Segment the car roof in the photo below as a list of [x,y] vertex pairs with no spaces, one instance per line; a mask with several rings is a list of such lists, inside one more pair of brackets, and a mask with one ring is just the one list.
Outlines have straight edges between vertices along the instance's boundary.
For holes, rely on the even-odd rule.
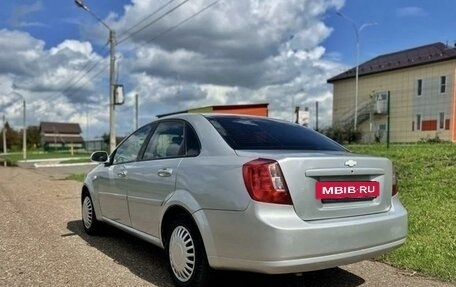
[[156,121],[170,119],[187,119],[198,118],[205,117],[203,118],[212,117],[239,117],[246,118],[246,117],[254,119],[256,118],[259,119],[280,120],[276,119],[262,116],[251,115],[245,114],[241,114],[219,113],[182,113],[180,114],[175,114],[159,118],[153,121]]

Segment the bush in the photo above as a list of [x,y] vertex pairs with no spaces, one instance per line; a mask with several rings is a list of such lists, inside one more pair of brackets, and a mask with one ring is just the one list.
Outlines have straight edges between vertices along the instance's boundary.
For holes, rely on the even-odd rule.
[[341,144],[345,144],[358,143],[361,141],[362,137],[362,132],[359,130],[355,130],[353,126],[344,127],[342,126],[334,126],[336,127],[331,127],[321,130],[321,133]]
[[421,138],[419,142],[420,143],[425,143],[423,144],[430,143],[430,144],[437,143],[444,143],[445,141],[441,139],[440,138],[437,133],[434,138],[432,138],[429,136],[428,136],[425,138]]

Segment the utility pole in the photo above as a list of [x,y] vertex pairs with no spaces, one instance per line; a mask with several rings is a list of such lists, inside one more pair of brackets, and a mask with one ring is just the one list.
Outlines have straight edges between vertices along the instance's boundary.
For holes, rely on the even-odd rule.
[[134,130],[137,130],[138,128],[139,118],[138,114],[139,104],[139,95],[137,94],[135,94],[135,109],[134,126]]
[[319,103],[317,100],[315,104],[316,110],[316,125],[315,130],[318,131],[319,127]]
[[26,101],[25,97],[21,94],[17,92],[12,92],[8,95],[13,94],[17,95],[21,97],[23,101],[23,160],[25,160],[27,159],[27,155],[26,136]]
[[[2,130],[3,138],[3,153],[5,156],[7,152],[6,141],[6,121],[4,113],[3,115],[3,132]],[[4,160],[4,161],[4,165],[6,168],[7,164],[6,160]]]
[[3,153],[5,154],[7,153],[6,140],[6,119],[4,114],[3,116],[3,128],[2,132],[3,136]]
[[90,105],[86,104],[86,140],[88,141],[90,137],[89,134],[89,106]]
[[115,56],[116,36],[115,31],[110,28],[103,20],[90,10],[86,4],[81,0],[74,0],[75,4],[80,8],[86,11],[90,14],[99,22],[106,28],[109,30],[110,57],[110,62],[109,85],[109,121],[110,125],[109,130],[109,151],[113,152],[116,146],[115,108],[115,96],[114,92],[115,84],[115,74],[116,76],[115,67]]
[[114,92],[115,70],[115,54],[116,36],[115,31],[109,29],[110,56],[110,76],[109,81],[110,89],[110,152],[113,152],[116,146],[116,138],[115,117],[115,105]]
[[26,102],[24,97],[23,99],[23,159],[26,160],[27,158],[27,154],[26,137]]

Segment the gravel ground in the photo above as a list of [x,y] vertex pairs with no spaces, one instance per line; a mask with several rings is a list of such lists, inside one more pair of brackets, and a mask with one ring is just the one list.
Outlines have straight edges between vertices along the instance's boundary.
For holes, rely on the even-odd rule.
[[[165,267],[165,256],[161,249],[109,227],[104,236],[90,237],[84,233],[80,221],[80,182],[59,180],[35,169],[7,168],[0,167],[0,217],[2,221],[0,228],[0,286],[157,286],[161,287],[173,286]],[[377,262],[365,261],[335,269],[306,273],[298,279],[294,276],[271,276],[238,272],[216,272],[216,286],[335,286],[351,287],[358,286],[440,286],[456,286],[450,283],[445,283],[418,276],[409,272],[405,272]]]

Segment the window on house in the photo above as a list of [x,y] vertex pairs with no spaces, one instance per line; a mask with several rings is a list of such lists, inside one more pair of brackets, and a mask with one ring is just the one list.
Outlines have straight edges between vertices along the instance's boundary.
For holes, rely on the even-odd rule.
[[416,116],[416,130],[421,130],[421,116],[422,115],[418,114]]
[[417,96],[421,96],[423,91],[422,89],[423,87],[423,81],[422,79],[418,79],[417,82]]
[[440,93],[445,93],[446,91],[446,83],[447,77],[445,76],[441,76],[440,79]]
[[443,113],[442,111],[439,115],[439,127],[440,129],[444,129],[445,125],[444,111]]

